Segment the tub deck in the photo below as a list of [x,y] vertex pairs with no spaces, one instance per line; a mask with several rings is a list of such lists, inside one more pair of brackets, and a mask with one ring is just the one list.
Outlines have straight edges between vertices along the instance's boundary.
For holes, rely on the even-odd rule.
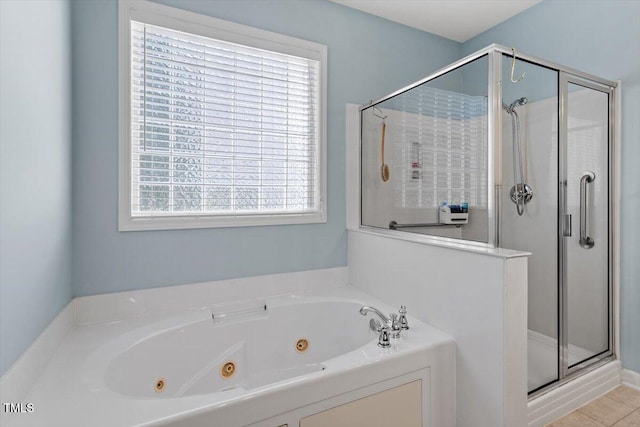
[[[415,371],[428,368],[431,391],[426,426],[446,426],[455,424],[455,343],[451,337],[410,317],[410,330],[400,339],[392,341],[392,348],[379,349],[375,333],[364,345],[321,362],[323,369],[314,369],[273,382],[257,382],[250,387],[240,385],[223,391],[169,397],[128,395],[114,391],[105,380],[106,367],[133,342],[175,326],[211,318],[210,308],[174,315],[150,314],[139,318],[77,326],[67,336],[53,355],[44,373],[26,399],[34,405],[34,413],[17,415],[10,426],[90,426],[173,425],[188,426],[211,425],[228,427],[249,425],[298,408]],[[298,296],[271,299],[272,305],[284,304],[294,300],[298,303],[313,301],[344,301],[375,306],[386,313],[398,310],[348,286],[319,293],[306,293]],[[343,325],[347,329],[356,325]]]

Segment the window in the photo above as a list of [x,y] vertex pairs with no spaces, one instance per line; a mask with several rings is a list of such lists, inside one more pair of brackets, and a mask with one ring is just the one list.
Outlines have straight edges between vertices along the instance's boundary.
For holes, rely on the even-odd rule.
[[323,222],[325,218],[325,109],[326,47],[321,45],[143,1],[120,1],[120,19],[121,85],[120,230],[190,228]]

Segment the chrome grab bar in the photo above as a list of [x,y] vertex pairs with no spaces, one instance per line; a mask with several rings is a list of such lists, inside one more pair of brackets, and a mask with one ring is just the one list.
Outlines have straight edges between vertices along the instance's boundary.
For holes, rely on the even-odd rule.
[[588,249],[592,248],[595,244],[593,238],[587,236],[587,184],[593,182],[595,179],[595,174],[591,171],[584,171],[580,179],[580,236],[579,243],[583,248]]
[[458,224],[452,223],[454,224],[436,223],[422,223],[404,224],[400,224],[393,220],[388,224],[389,229],[394,230],[405,228],[415,228],[438,227],[451,227],[453,226],[458,228],[462,226],[462,224]]

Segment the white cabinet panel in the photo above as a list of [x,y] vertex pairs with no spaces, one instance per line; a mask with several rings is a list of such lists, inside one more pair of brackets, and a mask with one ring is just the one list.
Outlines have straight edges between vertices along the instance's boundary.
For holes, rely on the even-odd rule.
[[323,411],[300,420],[299,427],[352,427],[356,426],[371,427],[402,426],[407,427],[419,427],[423,426],[422,417],[422,381],[418,380],[410,383]]

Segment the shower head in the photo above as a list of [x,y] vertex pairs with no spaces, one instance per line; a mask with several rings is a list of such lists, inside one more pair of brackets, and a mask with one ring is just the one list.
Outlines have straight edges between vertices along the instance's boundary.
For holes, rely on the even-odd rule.
[[511,104],[508,108],[509,111],[513,111],[516,107],[524,105],[528,102],[528,99],[526,97],[522,97],[522,98],[517,99],[511,103]]

